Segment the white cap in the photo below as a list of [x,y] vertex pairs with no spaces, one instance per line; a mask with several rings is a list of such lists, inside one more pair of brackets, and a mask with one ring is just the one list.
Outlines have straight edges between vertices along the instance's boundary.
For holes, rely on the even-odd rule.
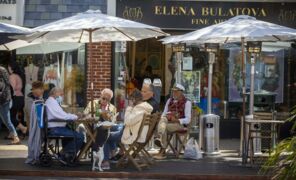
[[185,91],[185,90],[184,86],[178,83],[176,83],[172,89],[173,90],[178,90]]

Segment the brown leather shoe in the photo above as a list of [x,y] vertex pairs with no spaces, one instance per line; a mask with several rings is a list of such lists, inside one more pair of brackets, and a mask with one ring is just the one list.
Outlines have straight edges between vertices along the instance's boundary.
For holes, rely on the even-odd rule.
[[166,154],[164,153],[160,153],[154,156],[154,158],[158,160],[162,160],[167,158]]

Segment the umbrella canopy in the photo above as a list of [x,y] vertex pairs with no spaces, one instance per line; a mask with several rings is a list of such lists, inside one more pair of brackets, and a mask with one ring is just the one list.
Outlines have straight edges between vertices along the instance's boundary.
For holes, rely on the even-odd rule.
[[9,48],[4,45],[4,44],[8,42],[13,41],[12,39],[8,38],[8,36],[19,34],[27,34],[31,32],[31,29],[19,26],[3,23],[0,22],[0,50],[9,50]]
[[[16,38],[30,42],[36,43],[47,42],[70,42],[87,43],[107,41],[137,41],[142,39],[160,36],[169,35],[160,30],[160,28],[124,19],[116,17],[103,14],[98,10],[96,11],[92,10],[88,10],[88,11],[63,19],[50,23],[32,29],[33,33],[28,35],[16,36]],[[94,116],[93,95],[93,67],[90,63],[90,75],[91,93],[91,112]],[[89,48],[89,58],[92,59],[92,48]]]
[[245,38],[245,41],[285,41],[290,40],[296,38],[296,30],[291,28],[282,26],[275,24],[259,20],[253,17],[245,15],[241,15],[232,18],[228,20],[221,23],[210,26],[185,34],[181,36],[164,41],[164,43],[176,43],[180,42],[193,43],[204,43],[208,42],[215,43],[240,42],[242,37]]
[[[244,52],[244,41],[287,41],[296,39],[296,30],[291,28],[286,27],[258,20],[253,17],[243,15],[241,16],[237,16],[228,20],[224,22],[191,32],[175,38],[169,39],[163,43],[176,43],[183,42],[191,44],[194,43],[200,44],[205,43],[218,43],[237,42],[241,42],[242,46],[242,52]],[[251,64],[251,76],[250,99],[249,110],[251,115],[253,114],[254,106],[254,59]],[[243,162],[247,161],[246,160],[246,150],[247,146],[244,143]],[[244,57],[242,53],[242,62],[244,62]],[[245,133],[243,133],[244,139],[245,141]],[[244,109],[243,107],[243,115],[244,113]],[[244,102],[245,97],[242,101]],[[244,80],[244,73],[243,78]]]
[[[88,11],[63,19],[31,29],[34,33],[29,35],[23,36],[16,36],[16,38],[32,42],[77,42],[82,43],[108,41],[137,41],[142,39],[160,36],[169,35],[163,32],[162,32],[160,28],[124,19],[116,17],[103,14],[99,11],[88,10]],[[90,33],[91,33],[92,38],[89,37]]]
[[28,43],[27,41],[21,40],[10,40],[12,39],[8,40],[12,42],[8,42],[0,45],[0,50],[5,50],[10,51],[15,49],[20,48],[27,46],[33,45],[34,44],[38,44],[36,43]]
[[0,23],[0,31],[1,35],[3,33],[22,34],[29,33],[32,31],[28,28],[27,28],[19,26],[8,24],[4,23]]
[[54,43],[50,42],[46,42],[48,43],[35,44],[31,45],[33,44],[20,48],[16,49],[16,53],[19,54],[45,54],[62,51],[69,51],[77,49],[82,45],[80,43],[62,42],[56,42]]

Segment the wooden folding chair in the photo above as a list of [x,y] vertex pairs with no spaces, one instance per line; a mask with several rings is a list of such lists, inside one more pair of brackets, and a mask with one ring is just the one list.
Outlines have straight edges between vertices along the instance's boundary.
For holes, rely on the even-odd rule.
[[[196,111],[192,110],[191,120],[189,124],[185,127],[183,127],[183,128],[173,132],[168,132],[167,135],[167,147],[165,148],[166,150],[169,146],[173,153],[176,157],[177,158],[179,158],[179,156],[183,149],[184,150],[185,150],[185,146],[190,135],[190,130],[193,125],[193,118],[194,118],[198,115],[196,115]],[[172,140],[175,135],[176,141],[175,147],[174,144],[173,146]]]
[[[119,143],[120,148],[123,150],[124,154],[118,162],[116,167],[124,167],[126,163],[124,162],[127,158],[129,163],[130,162],[136,167],[138,171],[142,171],[143,166],[144,167],[149,167],[149,165],[153,164],[153,160],[152,156],[143,148],[149,143],[149,141],[153,135],[154,131],[156,128],[157,123],[160,117],[160,113],[155,113],[151,115],[145,114],[141,123],[137,138],[136,139],[133,143],[129,145],[125,145],[121,143]],[[144,142],[138,142],[138,140],[143,131],[144,127],[148,127],[146,138]],[[139,158],[140,161],[137,161],[136,158]]]
[[141,149],[143,150],[139,151],[143,154],[142,155],[146,157],[146,158],[149,162],[149,164],[153,164],[154,163],[154,159],[148,152],[145,148],[149,142],[152,138],[155,132],[159,121],[161,116],[161,113],[157,112],[153,114],[152,115],[151,120],[153,121],[150,123],[153,123],[149,129],[147,133],[146,139],[145,143],[141,144]]

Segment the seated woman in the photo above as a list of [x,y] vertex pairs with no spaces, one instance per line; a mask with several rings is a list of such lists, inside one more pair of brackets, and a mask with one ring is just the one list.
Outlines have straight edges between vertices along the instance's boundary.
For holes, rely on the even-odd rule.
[[[124,144],[128,145],[133,143],[136,139],[137,138],[140,126],[143,119],[144,114],[149,114],[153,111],[153,107],[148,103],[144,101],[143,102],[143,97],[141,93],[142,92],[137,89],[135,89],[130,96],[129,101],[130,99],[130,104],[127,108],[125,112],[124,125],[124,129],[123,134],[121,138],[121,142]],[[142,142],[146,135],[141,133],[141,137],[137,140]]]
[[66,122],[51,122],[52,120],[57,119],[73,121],[78,119],[78,116],[74,114],[67,113],[62,109],[61,104],[63,100],[63,90],[60,88],[55,87],[51,90],[49,94],[49,98],[45,101],[46,106],[48,121],[49,135],[60,136],[68,136],[75,137],[72,139],[63,139],[62,143],[63,149],[63,153],[65,160],[68,160],[72,158],[81,148],[83,144],[83,138],[84,140],[83,134],[77,132],[72,130],[66,126]]

